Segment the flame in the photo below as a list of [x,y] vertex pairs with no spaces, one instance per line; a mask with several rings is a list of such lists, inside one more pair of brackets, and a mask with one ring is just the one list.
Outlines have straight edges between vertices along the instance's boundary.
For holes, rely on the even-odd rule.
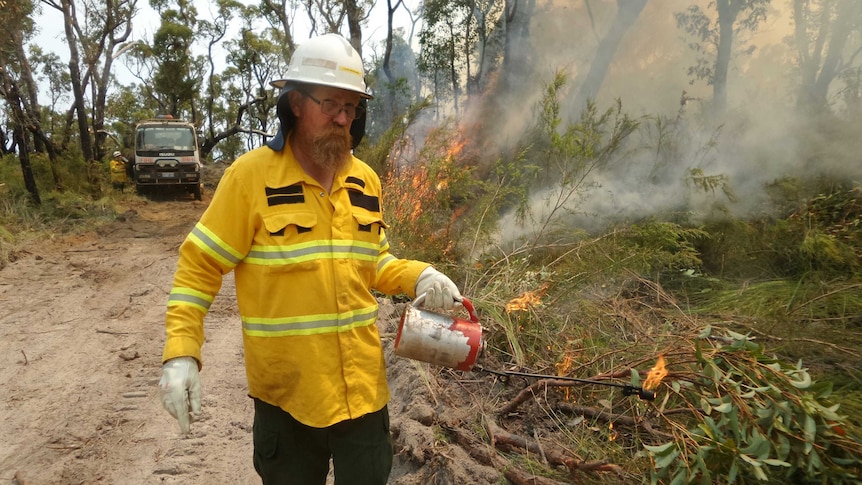
[[653,390],[657,388],[661,381],[669,373],[666,369],[664,356],[659,354],[656,364],[649,372],[643,386],[644,390]]
[[461,140],[454,143],[450,146],[446,152],[446,158],[452,159],[459,155],[465,146],[466,144],[466,140]]
[[565,376],[570,368],[572,363],[573,357],[571,351],[567,351],[564,357],[562,362],[558,363],[555,365],[557,369],[558,376]]
[[[563,358],[562,362],[556,363],[555,366],[557,370],[557,376],[565,376],[570,368],[573,360],[573,355],[572,351],[568,350]],[[570,398],[570,388],[566,387],[564,400],[569,402]],[[548,350],[551,350],[551,346],[548,346]]]
[[511,313],[515,311],[526,311],[533,306],[538,306],[542,304],[541,298],[543,297],[547,290],[549,285],[548,283],[543,283],[541,289],[534,291],[527,291],[520,296],[513,299],[508,303],[506,304],[505,309],[507,313]]
[[614,429],[613,422],[609,422],[608,429],[608,437],[609,441],[614,441],[616,440],[618,436],[618,432]]
[[415,221],[422,215],[422,203],[423,199],[428,199],[431,192],[429,188],[429,183],[427,173],[424,169],[419,169],[412,176],[410,184],[412,188],[412,193],[406,193],[404,196],[406,202],[412,201],[412,210],[408,217],[410,221]]

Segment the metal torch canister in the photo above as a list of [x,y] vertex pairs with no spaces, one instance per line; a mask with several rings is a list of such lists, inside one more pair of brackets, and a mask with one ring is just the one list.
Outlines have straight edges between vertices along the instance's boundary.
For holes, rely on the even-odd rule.
[[466,297],[461,302],[471,317],[469,321],[456,317],[430,311],[419,307],[425,301],[424,293],[407,306],[401,318],[395,341],[395,355],[468,372],[472,369],[484,347],[482,336],[482,329],[472,304]]

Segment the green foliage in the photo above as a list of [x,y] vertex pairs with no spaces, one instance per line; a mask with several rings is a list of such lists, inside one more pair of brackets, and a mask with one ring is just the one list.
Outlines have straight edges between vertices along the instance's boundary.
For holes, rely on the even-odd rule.
[[686,228],[674,223],[649,220],[626,228],[619,232],[620,244],[639,260],[640,272],[647,274],[654,273],[694,270],[700,270],[702,265],[699,254],[694,243],[700,240],[709,239],[709,234],[701,229],[693,228]]
[[708,220],[702,228],[713,237],[697,242],[697,249],[701,252],[705,270],[715,275],[735,280],[786,278],[801,279],[813,273],[826,280],[858,274],[862,268],[862,202],[859,186],[824,186],[820,184],[809,186],[796,179],[784,178],[766,187],[774,206],[772,212],[782,217],[764,217],[748,220],[733,219],[727,216]]
[[725,22],[732,26],[737,23],[736,29],[755,31],[760,23],[766,20],[767,12],[771,0],[739,0],[731,2],[723,2],[729,7],[721,8],[722,2],[710,2],[708,8],[715,8],[718,14],[707,13],[698,5],[690,5],[686,10],[674,13],[677,27],[696,40],[687,45],[696,53],[696,64],[688,68],[688,73],[693,79],[706,80],[710,85],[714,82],[717,51],[722,33],[733,35],[731,32],[721,32],[719,21]]
[[579,206],[592,190],[597,187],[591,176],[602,170],[609,168],[625,148],[625,142],[638,126],[638,122],[624,113],[620,102],[600,113],[594,102],[589,102],[576,122],[566,123],[562,117],[560,99],[567,81],[566,75],[561,70],[545,88],[534,126],[525,132],[525,137],[520,143],[521,170],[510,181],[514,192],[526,195],[517,199],[519,203],[516,209],[517,219],[519,223],[529,223],[536,227],[530,245],[534,247],[545,238],[553,239],[556,227],[565,227],[566,217],[580,213]]
[[[677,427],[674,441],[653,445],[644,445],[645,452],[653,460],[652,483],[746,483],[752,481],[768,481],[787,483],[855,483],[862,471],[862,456],[859,442],[845,437],[845,417],[838,414],[838,406],[831,402],[832,384],[815,382],[802,364],[788,365],[764,354],[762,347],[747,336],[728,331],[726,335],[713,336],[708,328],[702,332],[694,354],[696,362],[690,376],[672,381],[668,386],[672,394],[666,405],[680,404],[692,410],[692,419],[684,430]],[[708,343],[710,338],[725,343],[715,348]]]

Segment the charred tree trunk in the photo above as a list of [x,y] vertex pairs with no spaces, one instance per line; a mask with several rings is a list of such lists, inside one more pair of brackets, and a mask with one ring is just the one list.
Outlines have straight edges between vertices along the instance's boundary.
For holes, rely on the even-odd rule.
[[27,117],[17,84],[9,76],[5,65],[0,65],[0,74],[2,74],[3,94],[11,113],[13,128],[12,138],[18,150],[18,155],[25,187],[29,194],[32,202],[36,205],[41,205],[41,199],[30,160],[28,137],[26,125]]
[[29,156],[28,137],[23,126],[18,123],[13,130],[13,135],[18,146],[18,156],[26,189],[30,195],[31,200],[36,206],[41,205],[41,200]]

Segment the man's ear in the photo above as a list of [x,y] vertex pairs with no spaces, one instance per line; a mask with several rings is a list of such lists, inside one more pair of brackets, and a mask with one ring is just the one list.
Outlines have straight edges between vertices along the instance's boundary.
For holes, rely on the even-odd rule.
[[300,106],[303,96],[298,90],[293,90],[287,93],[288,97],[289,104],[291,111],[296,118],[300,111]]

